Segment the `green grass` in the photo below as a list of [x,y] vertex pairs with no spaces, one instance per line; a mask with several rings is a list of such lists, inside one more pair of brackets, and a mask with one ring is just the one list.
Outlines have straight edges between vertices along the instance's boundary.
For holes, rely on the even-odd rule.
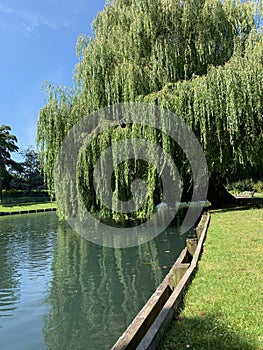
[[41,203],[27,203],[21,204],[23,203],[15,204],[6,204],[0,205],[0,212],[10,212],[19,211],[26,210],[24,211],[31,210],[36,210],[43,209],[56,208],[57,206],[55,202],[45,202]]
[[218,211],[212,213],[211,222],[198,270],[192,283],[185,297],[183,309],[178,317],[174,320],[166,334],[159,348],[163,350],[174,349],[179,350],[184,349],[207,350],[263,350],[263,221],[263,209],[249,209],[245,209]]

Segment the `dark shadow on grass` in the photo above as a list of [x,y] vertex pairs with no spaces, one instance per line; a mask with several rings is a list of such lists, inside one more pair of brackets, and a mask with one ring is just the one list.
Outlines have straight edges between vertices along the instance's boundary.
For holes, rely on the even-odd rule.
[[208,209],[210,209],[216,212],[225,212],[239,210],[244,210],[255,209],[259,209],[263,208],[263,198],[256,198],[250,197],[252,198],[237,198],[235,202],[228,205],[224,205],[223,207],[219,208],[213,208],[212,206]]
[[183,350],[187,349],[204,350],[256,350],[255,339],[248,339],[248,336],[244,334],[239,334],[234,331],[231,326],[223,323],[221,317],[219,316],[204,313],[200,310],[200,316],[192,318],[184,318],[179,316],[172,322],[170,327],[159,345],[158,350]]

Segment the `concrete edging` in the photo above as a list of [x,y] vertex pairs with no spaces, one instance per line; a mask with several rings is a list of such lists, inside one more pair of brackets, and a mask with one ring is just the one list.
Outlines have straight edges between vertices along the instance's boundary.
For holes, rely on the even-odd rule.
[[202,252],[203,245],[210,220],[210,213],[204,213],[196,229],[197,238],[187,240],[187,245],[183,250],[180,255],[163,281],[123,334],[120,337],[111,350],[153,350],[157,347],[162,335],[170,322],[177,311],[186,290],[192,279],[194,273],[197,267],[198,261]]
[[27,210],[23,210],[8,212],[0,212],[0,216],[5,216],[14,215],[25,214],[38,213],[45,212],[56,211],[56,208],[45,208],[41,209],[35,209]]

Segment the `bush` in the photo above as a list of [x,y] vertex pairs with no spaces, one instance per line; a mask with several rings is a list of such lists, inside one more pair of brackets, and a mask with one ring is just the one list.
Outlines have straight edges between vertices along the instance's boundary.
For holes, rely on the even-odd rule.
[[253,192],[251,191],[255,190],[254,186],[255,186],[253,179],[244,179],[246,180],[242,180],[229,184],[228,183],[227,189],[234,192],[234,193],[238,193],[248,191]]
[[260,180],[255,184],[254,185],[254,190],[258,193],[263,194],[263,181],[261,180]]

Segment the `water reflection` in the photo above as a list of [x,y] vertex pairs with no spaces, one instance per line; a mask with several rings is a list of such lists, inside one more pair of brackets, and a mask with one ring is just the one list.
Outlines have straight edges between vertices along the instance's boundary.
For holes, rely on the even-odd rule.
[[1,258],[0,271],[1,280],[0,287],[0,317],[11,316],[16,307],[17,300],[19,299],[19,281],[18,277],[19,277],[18,273],[16,272],[16,268],[11,255],[7,248],[9,242],[3,241],[0,246],[0,254]]
[[49,271],[52,259],[52,253],[56,240],[55,228],[57,227],[57,219],[54,215],[46,216],[43,213],[38,215],[32,215],[5,217],[0,217],[0,328],[0,341],[7,350],[18,349],[22,350],[45,349],[42,333],[43,322],[42,317],[45,308],[42,304],[43,300],[43,296],[47,293],[47,284],[50,279]]
[[59,224],[57,247],[52,266],[53,274],[49,302],[52,307],[45,319],[44,336],[49,350],[70,349],[74,350],[91,349],[109,349],[125,329],[148,299],[154,290],[158,286],[185,244],[185,237],[175,234],[175,228],[169,229],[157,238],[141,246],[125,249],[117,249],[98,246],[82,238],[73,232],[67,225]]
[[45,350],[64,350],[109,349],[129,324],[157,287],[185,245],[185,237],[179,235],[174,227],[168,229],[154,240],[140,246],[126,249],[116,249],[98,246],[85,240],[69,228],[66,224],[59,223],[55,213],[44,213],[31,215],[8,217],[0,217],[0,343],[5,345],[5,350]]

